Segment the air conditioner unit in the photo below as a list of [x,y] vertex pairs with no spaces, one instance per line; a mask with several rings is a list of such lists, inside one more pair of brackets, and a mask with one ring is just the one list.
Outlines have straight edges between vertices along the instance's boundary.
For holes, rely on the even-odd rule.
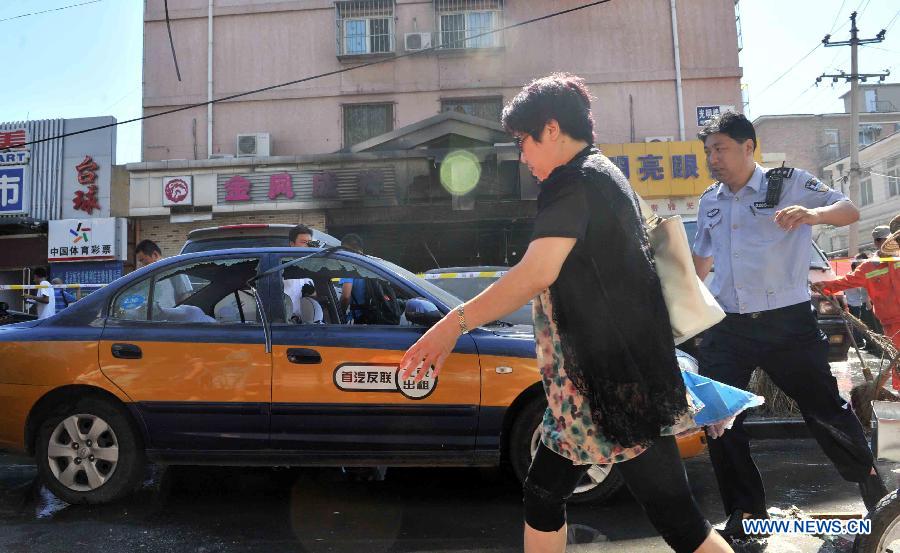
[[255,133],[251,134],[237,134],[236,145],[237,157],[251,157],[255,156],[262,157],[270,156],[270,137],[269,133]]
[[430,32],[416,32],[412,33],[405,33],[404,38],[405,51],[418,51],[430,48],[432,47],[432,36]]
[[650,136],[645,138],[645,143],[660,142],[669,142],[674,141],[674,136]]

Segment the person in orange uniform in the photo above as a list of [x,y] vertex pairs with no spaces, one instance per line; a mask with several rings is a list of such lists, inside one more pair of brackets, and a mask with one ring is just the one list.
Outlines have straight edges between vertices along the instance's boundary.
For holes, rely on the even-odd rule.
[[[874,243],[880,247],[875,257],[862,263],[854,270],[839,279],[812,284],[814,289],[825,294],[832,295],[843,290],[860,287],[867,289],[875,314],[881,322],[886,336],[891,339],[894,346],[900,350],[900,256],[900,214],[891,221],[890,227],[877,227],[873,232]],[[900,379],[895,371],[893,379],[893,387],[900,390]]]

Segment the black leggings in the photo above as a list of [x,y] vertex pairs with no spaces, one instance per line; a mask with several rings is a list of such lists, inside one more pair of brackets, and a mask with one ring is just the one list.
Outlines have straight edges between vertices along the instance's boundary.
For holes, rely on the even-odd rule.
[[[677,552],[691,552],[697,549],[711,532],[711,526],[701,513],[689,488],[686,474],[673,436],[659,437],[646,451],[635,458],[615,465],[633,495],[641,505],[651,522],[670,547]],[[559,531],[566,522],[566,501],[591,465],[577,465],[541,444],[534,458],[524,485],[525,509],[525,522],[536,530],[547,532]]]

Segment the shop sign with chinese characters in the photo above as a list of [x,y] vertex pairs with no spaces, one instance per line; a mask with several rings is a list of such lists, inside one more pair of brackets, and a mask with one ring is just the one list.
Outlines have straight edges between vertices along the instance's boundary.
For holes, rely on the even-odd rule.
[[218,176],[218,205],[247,202],[317,201],[371,199],[393,199],[395,176],[393,167],[387,167],[342,169],[302,170],[297,171],[263,172]]
[[121,242],[126,235],[124,226],[125,220],[113,218],[85,218],[83,219],[73,219],[51,220],[48,224],[48,261],[55,262],[95,260],[111,260],[118,259],[122,248]]
[[[714,182],[708,171],[702,143],[698,140],[664,142],[611,144],[598,144],[600,149],[623,173],[637,192],[644,198],[698,197],[710,185]],[[759,146],[756,151],[757,162],[761,160]]]
[[76,190],[72,200],[73,208],[77,211],[83,211],[89,215],[93,214],[94,210],[101,210],[98,193],[99,189],[97,183],[97,173],[100,167],[91,156],[87,155],[75,168],[77,176],[77,183],[87,189],[82,189]]
[[24,165],[28,163],[30,159],[30,154],[25,145],[28,141],[27,132],[25,128],[19,129],[0,131],[0,165]]

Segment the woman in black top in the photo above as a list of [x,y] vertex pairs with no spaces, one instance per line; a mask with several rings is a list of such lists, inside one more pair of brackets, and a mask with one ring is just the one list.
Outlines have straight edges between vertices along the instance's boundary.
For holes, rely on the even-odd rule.
[[523,259],[492,286],[445,317],[408,350],[400,364],[400,377],[425,375],[414,368],[421,365],[439,371],[461,333],[511,312],[533,299],[537,356],[548,404],[541,430],[542,439],[525,482],[525,549],[527,553],[565,551],[565,502],[590,465],[616,463],[627,484],[665,540],[675,551],[732,551],[701,514],[690,492],[673,434],[691,422],[685,390],[676,359],[671,327],[636,195],[621,172],[594,147],[589,95],[582,79],[566,74],[555,74],[529,83],[503,110],[503,125],[514,135],[524,162],[541,183],[533,235]]

